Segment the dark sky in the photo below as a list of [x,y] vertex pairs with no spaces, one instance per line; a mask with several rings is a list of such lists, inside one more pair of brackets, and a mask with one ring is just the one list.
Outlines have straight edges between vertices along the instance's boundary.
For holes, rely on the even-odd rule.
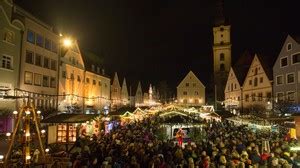
[[[162,80],[168,81],[169,85],[174,88],[179,83],[189,70],[193,70],[203,83],[207,86],[212,75],[212,29],[215,12],[215,1],[211,0],[46,0],[16,0],[15,2],[39,18],[56,27],[64,34],[70,34],[78,39],[81,46],[104,56],[106,70],[110,73],[116,71],[130,80],[141,80],[147,83],[155,83]],[[230,20],[232,27],[232,54],[233,62],[246,49],[257,50],[272,56],[277,57],[286,34],[300,32],[300,25],[299,20],[300,16],[299,7],[300,2],[289,0],[278,2],[271,0],[225,0],[225,14]]]

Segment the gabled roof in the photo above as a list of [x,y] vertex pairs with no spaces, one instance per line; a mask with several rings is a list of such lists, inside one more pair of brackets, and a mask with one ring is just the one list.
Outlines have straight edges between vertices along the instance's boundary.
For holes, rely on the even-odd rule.
[[116,71],[114,77],[114,78],[112,82],[112,85],[117,85],[117,87],[121,87],[118,77],[118,75]]
[[238,60],[232,68],[240,85],[242,86],[245,79],[247,75],[247,73],[249,69],[251,64],[254,57],[254,54],[250,53],[249,51],[245,51],[239,58]]
[[256,54],[266,74],[269,80],[273,80],[273,69],[272,69],[274,64],[276,60],[276,59],[275,55],[274,57],[261,54],[262,53],[258,53]]
[[204,84],[200,81],[198,77],[191,71],[189,71],[189,72],[180,83],[177,87],[177,88],[182,87],[180,86],[184,84],[182,83],[186,80],[189,80],[187,78],[189,77],[187,76],[192,76],[193,77],[205,88]]

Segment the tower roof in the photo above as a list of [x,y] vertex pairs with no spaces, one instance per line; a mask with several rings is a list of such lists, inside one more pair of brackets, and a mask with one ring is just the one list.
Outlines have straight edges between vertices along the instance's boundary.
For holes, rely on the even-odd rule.
[[227,25],[229,21],[228,22],[228,18],[225,17],[224,10],[224,0],[217,0],[216,3],[216,8],[214,22],[214,26]]

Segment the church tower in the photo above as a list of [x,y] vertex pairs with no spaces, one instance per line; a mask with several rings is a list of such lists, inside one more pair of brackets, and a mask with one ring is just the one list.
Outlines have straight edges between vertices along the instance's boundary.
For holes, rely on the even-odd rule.
[[231,66],[231,40],[230,36],[231,26],[226,19],[224,15],[224,4],[223,0],[217,0],[215,20],[213,30],[213,63],[215,91],[215,100],[218,101],[223,101],[224,99],[224,91],[228,74]]

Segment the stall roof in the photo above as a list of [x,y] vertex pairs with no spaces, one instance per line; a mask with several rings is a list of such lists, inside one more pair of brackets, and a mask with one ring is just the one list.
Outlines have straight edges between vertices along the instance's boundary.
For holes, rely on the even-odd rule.
[[100,115],[96,114],[71,114],[63,113],[61,114],[60,114],[46,118],[40,122],[44,123],[82,123],[90,120]]

